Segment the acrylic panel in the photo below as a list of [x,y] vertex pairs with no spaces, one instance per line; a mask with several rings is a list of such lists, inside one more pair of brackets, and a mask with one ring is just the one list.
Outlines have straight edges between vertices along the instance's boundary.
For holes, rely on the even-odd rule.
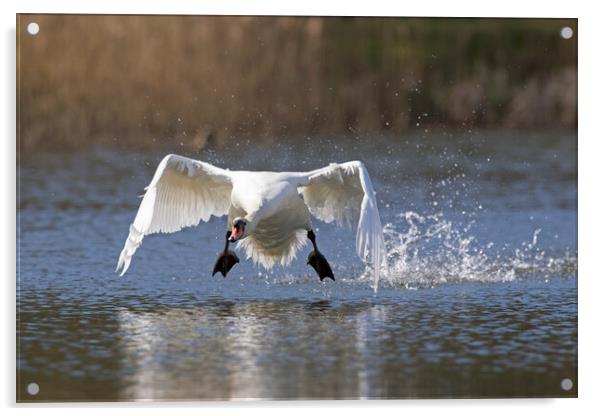
[[17,15],[17,402],[262,399],[266,400],[577,397],[577,19],[502,19],[233,16],[81,15]]

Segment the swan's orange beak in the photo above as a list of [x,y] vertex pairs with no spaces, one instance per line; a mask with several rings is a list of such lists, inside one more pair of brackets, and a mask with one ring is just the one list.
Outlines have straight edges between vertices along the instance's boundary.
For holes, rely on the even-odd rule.
[[238,240],[243,236],[245,227],[244,223],[240,223],[232,226],[231,234],[229,240],[230,242],[234,242]]

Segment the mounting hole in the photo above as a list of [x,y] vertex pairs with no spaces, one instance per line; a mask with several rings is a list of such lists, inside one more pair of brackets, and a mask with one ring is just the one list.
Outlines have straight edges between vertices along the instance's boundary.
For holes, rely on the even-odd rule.
[[564,39],[571,39],[573,36],[573,31],[571,27],[565,26],[567,27],[563,27],[560,32],[560,36]]
[[573,383],[571,379],[570,378],[566,378],[561,381],[561,388],[565,391],[570,391],[573,387]]
[[36,35],[38,34],[40,29],[38,24],[34,22],[32,22],[27,25],[27,32],[31,35]]
[[28,383],[27,390],[28,394],[32,395],[33,396],[38,394],[39,392],[39,385],[36,383],[30,383],[29,385]]

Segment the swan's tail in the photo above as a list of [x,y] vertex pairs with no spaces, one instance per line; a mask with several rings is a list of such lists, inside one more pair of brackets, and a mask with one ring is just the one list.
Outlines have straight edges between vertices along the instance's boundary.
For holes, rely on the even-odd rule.
[[120,277],[124,275],[128,269],[130,265],[132,257],[138,248],[141,244],[145,234],[140,233],[132,224],[130,227],[130,231],[125,243],[123,250],[121,251],[117,266],[115,271],[117,272],[121,269]]

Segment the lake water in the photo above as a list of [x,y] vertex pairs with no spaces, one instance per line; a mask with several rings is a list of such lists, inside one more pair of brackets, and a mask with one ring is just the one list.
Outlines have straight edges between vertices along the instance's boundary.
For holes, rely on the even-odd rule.
[[[574,133],[534,134],[487,134],[462,136],[428,135],[420,137],[324,140],[306,138],[255,147],[244,141],[225,148],[188,152],[177,145],[155,152],[118,151],[98,148],[76,153],[40,154],[23,160],[18,173],[17,394],[19,401],[61,401],[247,399],[518,397],[575,397],[577,393],[577,139]],[[369,277],[354,252],[354,232],[315,221],[318,244],[330,262],[337,280],[320,282],[305,260],[310,248],[306,247],[291,267],[265,270],[243,260],[224,278],[210,275],[217,254],[223,247],[224,217],[175,234],[147,236],[124,278],[113,272],[142,193],[165,153],[179,153],[233,169],[276,170],[309,170],[337,161],[361,159],[366,163],[376,189],[388,249],[389,275],[383,278],[377,294],[372,291]]]

